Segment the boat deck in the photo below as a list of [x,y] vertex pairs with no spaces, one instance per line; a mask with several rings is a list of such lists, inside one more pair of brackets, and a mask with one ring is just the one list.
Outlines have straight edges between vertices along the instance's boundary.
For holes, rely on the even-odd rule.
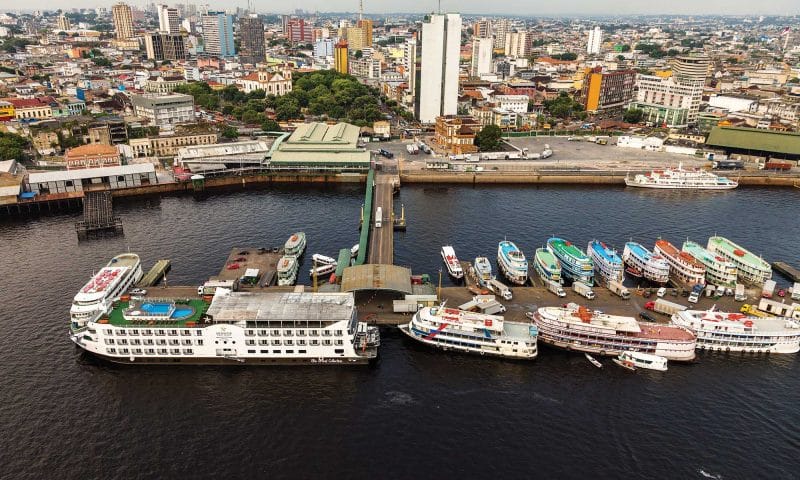
[[652,323],[640,323],[641,332],[632,336],[639,337],[654,338],[659,340],[690,341],[694,338],[694,334],[689,331],[682,328],[671,326]]
[[[708,241],[708,248],[711,249],[712,245],[716,249],[723,251],[727,254],[741,262],[763,270],[768,270],[771,268],[769,263],[751,252],[732,242],[722,237],[710,237]],[[738,251],[741,255],[736,255]]]
[[[282,250],[280,247],[276,253],[273,248],[233,248],[217,276],[211,278],[214,280],[235,280],[241,277],[247,269],[259,269],[259,281],[253,285],[242,284],[239,290],[256,290],[269,287],[269,285],[262,285],[261,280],[265,278],[276,278],[277,265],[282,255]],[[239,265],[237,267],[230,268],[234,265]]]
[[144,327],[171,326],[182,327],[188,324],[197,324],[208,308],[209,304],[199,299],[163,299],[147,298],[142,303],[156,306],[174,301],[177,309],[183,306],[192,310],[191,314],[177,318],[165,318],[160,320],[146,319],[140,320],[125,318],[124,311],[137,304],[133,302],[118,302],[117,304],[108,315],[109,324],[121,327],[133,327],[137,326]]

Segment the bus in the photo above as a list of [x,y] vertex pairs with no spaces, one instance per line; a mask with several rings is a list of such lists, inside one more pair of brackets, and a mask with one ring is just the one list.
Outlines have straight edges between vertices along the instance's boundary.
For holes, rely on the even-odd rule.
[[378,206],[376,210],[375,215],[375,228],[381,228],[382,224],[382,207]]

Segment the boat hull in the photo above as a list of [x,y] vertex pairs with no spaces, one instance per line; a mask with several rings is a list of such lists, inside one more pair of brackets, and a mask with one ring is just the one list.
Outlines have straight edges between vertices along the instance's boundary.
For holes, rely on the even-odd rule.
[[668,185],[646,184],[642,184],[630,179],[625,179],[625,184],[629,187],[654,189],[673,190],[719,191],[722,190],[731,190],[737,188],[738,184],[726,185],[693,186],[689,185]]

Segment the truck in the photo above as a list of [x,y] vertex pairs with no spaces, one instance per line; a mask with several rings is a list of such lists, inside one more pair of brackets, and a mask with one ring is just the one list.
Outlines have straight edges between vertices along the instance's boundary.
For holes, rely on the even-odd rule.
[[554,281],[544,279],[545,285],[548,291],[555,294],[559,297],[565,297],[566,293],[562,287],[559,283]]
[[791,290],[791,299],[796,300],[800,300],[800,282],[795,282],[792,287]]
[[496,300],[492,300],[487,302],[477,302],[477,306],[480,311],[484,314],[493,315],[500,314],[506,312],[506,307],[501,304]]
[[737,170],[744,169],[744,161],[740,160],[721,159],[712,161],[712,168],[716,170]]
[[432,151],[429,146],[422,142],[419,143],[419,148],[423,153],[427,154],[431,154],[433,152]]
[[238,279],[234,280],[208,280],[202,285],[198,287],[197,292],[200,297],[213,297],[218,288],[224,288],[234,292],[238,289],[239,283]]
[[608,284],[608,289],[613,293],[626,300],[630,298],[630,293],[628,289],[620,282],[616,281],[610,281]]
[[737,283],[735,289],[735,293],[734,297],[735,301],[745,301],[747,298],[745,290],[745,286],[743,284]]
[[693,304],[698,302],[699,298],[702,293],[704,289],[703,285],[695,285],[690,293],[688,298],[688,302]]
[[381,228],[382,226],[382,207],[378,206],[376,210],[375,215],[375,228]]
[[792,167],[796,166],[796,163],[788,160],[771,159],[760,165],[760,169],[766,170],[787,171],[792,169]]
[[591,287],[581,282],[575,281],[572,286],[573,290],[580,295],[590,300],[595,299],[595,294]]
[[486,284],[487,288],[495,294],[501,297],[506,300],[512,300],[512,292],[510,288],[496,279],[491,279]]
[[764,318],[771,316],[766,313],[759,311],[754,305],[743,304],[739,311],[744,314]]
[[647,309],[652,311],[670,316],[674,314],[687,309],[687,307],[673,302],[671,302],[662,298],[658,298],[658,299],[654,301],[646,302],[644,306]]
[[407,152],[412,155],[417,155],[420,151],[419,147],[415,144],[410,144],[406,146]]
[[479,302],[473,299],[465,303],[458,306],[459,311],[460,310],[469,311],[473,311],[473,312],[478,310]]
[[775,281],[770,279],[765,282],[762,288],[762,298],[772,298],[773,296],[776,285]]
[[421,306],[418,302],[410,300],[393,300],[393,313],[414,313],[418,311]]

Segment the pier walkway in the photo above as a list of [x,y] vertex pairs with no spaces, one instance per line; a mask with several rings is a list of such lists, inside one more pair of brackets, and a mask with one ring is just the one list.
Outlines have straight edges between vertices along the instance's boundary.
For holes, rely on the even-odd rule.
[[154,265],[142,278],[136,285],[136,287],[141,288],[151,287],[155,285],[164,277],[171,267],[171,262],[167,259],[163,259],[157,261]]
[[377,218],[369,225],[370,233],[368,263],[373,264],[393,264],[393,234],[394,230],[393,197],[397,176],[383,173],[379,173],[375,177],[374,197],[372,213],[374,217],[380,207],[381,211],[381,226],[377,228]]

